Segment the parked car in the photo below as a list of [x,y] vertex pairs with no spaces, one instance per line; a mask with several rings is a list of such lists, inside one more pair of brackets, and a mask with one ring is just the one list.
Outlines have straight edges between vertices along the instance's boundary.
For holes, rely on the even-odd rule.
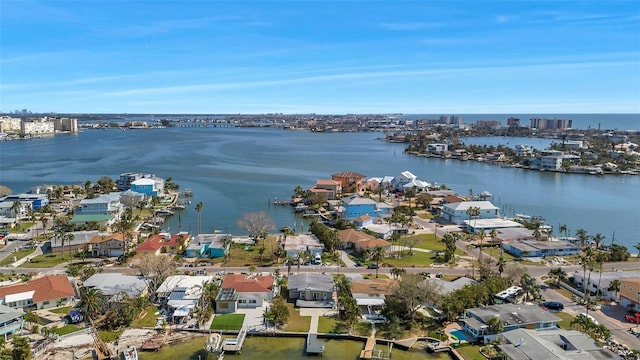
[[367,269],[377,269],[380,267],[376,264],[368,264],[367,267]]
[[564,307],[563,303],[559,302],[551,301],[547,301],[542,303],[543,304],[541,305],[550,310],[562,311],[564,308]]
[[639,313],[632,314],[626,314],[625,316],[625,320],[630,322],[639,323],[640,323],[640,313]]

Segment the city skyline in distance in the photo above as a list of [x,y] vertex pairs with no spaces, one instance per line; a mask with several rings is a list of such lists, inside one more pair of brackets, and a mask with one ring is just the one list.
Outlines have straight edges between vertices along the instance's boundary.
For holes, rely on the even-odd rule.
[[200,2],[103,1],[83,3],[60,1],[2,2],[0,14],[0,110],[6,112],[27,108],[36,112],[111,113],[532,113],[640,113],[640,5],[634,2],[435,2]]

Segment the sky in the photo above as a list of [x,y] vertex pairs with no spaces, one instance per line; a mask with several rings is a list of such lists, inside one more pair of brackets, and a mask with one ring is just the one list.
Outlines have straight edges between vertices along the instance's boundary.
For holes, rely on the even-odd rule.
[[1,0],[0,5],[0,112],[28,109],[34,112],[83,113],[187,113],[191,114],[232,113],[461,113],[640,113],[640,1],[327,1],[67,1]]

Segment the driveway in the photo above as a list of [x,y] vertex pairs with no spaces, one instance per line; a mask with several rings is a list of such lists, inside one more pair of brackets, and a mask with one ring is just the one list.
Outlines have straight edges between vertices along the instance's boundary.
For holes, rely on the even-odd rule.
[[339,251],[341,258],[345,265],[345,267],[351,267],[351,268],[355,267],[355,263],[350,259],[347,253],[343,250],[339,250]]
[[244,314],[245,316],[243,324],[243,327],[250,331],[263,331],[266,329],[263,316],[264,312],[269,305],[265,302],[262,307],[254,308],[240,308],[236,310],[235,314]]

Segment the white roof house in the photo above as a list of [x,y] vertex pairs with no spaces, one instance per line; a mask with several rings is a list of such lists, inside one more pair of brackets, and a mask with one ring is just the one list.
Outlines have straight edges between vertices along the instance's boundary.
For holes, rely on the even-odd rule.
[[462,202],[443,204],[443,213],[442,215],[443,219],[452,223],[461,224],[466,220],[470,220],[470,217],[467,212],[470,208],[474,207],[479,209],[479,214],[471,220],[476,219],[491,219],[499,216],[499,208],[494,205],[489,201],[464,201]]

